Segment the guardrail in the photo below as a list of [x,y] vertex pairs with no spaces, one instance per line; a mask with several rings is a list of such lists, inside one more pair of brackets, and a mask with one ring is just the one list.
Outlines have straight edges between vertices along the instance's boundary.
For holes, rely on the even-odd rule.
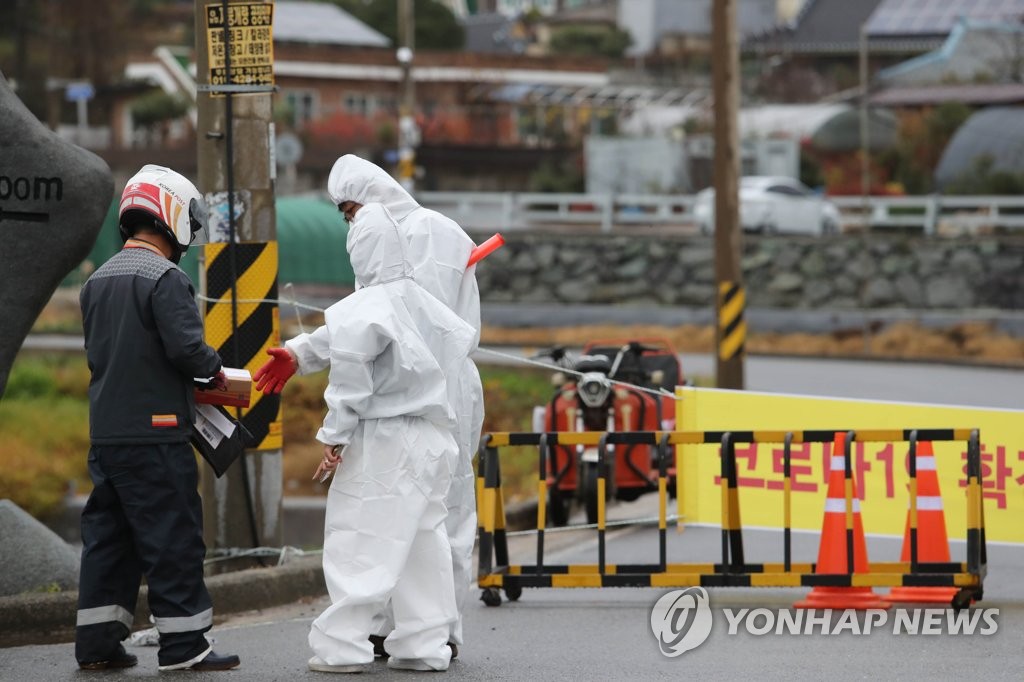
[[1024,229],[1024,197],[1006,196],[952,196],[931,195],[908,197],[868,197],[866,201],[859,197],[829,197],[840,210],[844,226],[858,228],[900,228],[919,229],[929,236],[938,232],[973,232],[982,229]]
[[[579,194],[495,192],[425,192],[417,192],[416,198],[424,205],[444,213],[468,229],[488,230],[507,229],[528,229],[545,226],[583,226],[596,227],[605,232],[639,226],[657,226],[695,228],[693,208],[696,198],[692,195]],[[930,195],[909,197],[828,197],[840,210],[842,227],[846,230],[881,229],[901,229],[920,230],[924,234],[975,232],[984,229],[1024,229],[1024,197],[1008,196],[950,196]]]
[[528,229],[539,226],[562,225],[598,226],[603,232],[610,232],[613,228],[640,225],[693,225],[694,196],[579,194],[459,192],[417,192],[416,197],[419,202],[450,217],[468,229]]

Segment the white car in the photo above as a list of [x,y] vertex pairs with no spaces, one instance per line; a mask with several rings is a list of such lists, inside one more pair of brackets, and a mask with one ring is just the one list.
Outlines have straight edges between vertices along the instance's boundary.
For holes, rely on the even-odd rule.
[[[840,216],[838,208],[824,197],[811,191],[798,180],[782,176],[746,176],[741,178],[739,187],[740,221],[745,232],[810,234],[808,235],[833,234],[839,232]],[[696,195],[694,207],[694,218],[702,234],[712,234],[714,230],[715,197],[713,188],[707,188]]]

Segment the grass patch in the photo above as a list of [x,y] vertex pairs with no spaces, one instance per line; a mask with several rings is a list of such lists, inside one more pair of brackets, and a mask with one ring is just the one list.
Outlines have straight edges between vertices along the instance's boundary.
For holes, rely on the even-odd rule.
[[0,498],[10,499],[35,517],[45,518],[58,511],[66,494],[73,489],[89,491],[91,487],[87,471],[87,458],[89,444],[87,400],[73,397],[3,398],[0,410],[0,439],[4,444],[4,456],[0,462]]
[[[327,380],[327,372],[322,372],[314,375],[295,377],[288,383],[282,394],[284,448],[283,467],[284,493],[292,495],[326,495],[327,485],[309,480],[322,456],[321,444],[314,438],[326,411],[323,401],[323,395]],[[553,390],[547,370],[481,366],[480,370],[485,396],[485,411],[484,431],[530,431],[533,405],[544,405],[550,398]],[[515,448],[502,456],[503,483],[508,501],[514,501],[534,494],[536,475],[536,456],[533,451]]]
[[[481,377],[484,387],[486,412],[483,432],[508,431],[532,431],[532,415],[534,406],[542,406],[549,402],[554,392],[550,379],[552,372],[542,369],[510,367],[480,367]],[[538,471],[537,448],[513,447],[500,450],[502,485],[506,504],[535,497]]]

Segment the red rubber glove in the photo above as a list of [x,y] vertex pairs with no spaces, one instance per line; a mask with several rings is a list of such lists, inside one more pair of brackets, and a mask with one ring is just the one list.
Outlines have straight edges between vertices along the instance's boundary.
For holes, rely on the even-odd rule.
[[288,349],[283,347],[276,347],[267,349],[267,354],[272,357],[254,373],[253,378],[256,383],[256,388],[264,393],[276,394],[281,392],[286,383],[296,372],[298,368],[296,360]]

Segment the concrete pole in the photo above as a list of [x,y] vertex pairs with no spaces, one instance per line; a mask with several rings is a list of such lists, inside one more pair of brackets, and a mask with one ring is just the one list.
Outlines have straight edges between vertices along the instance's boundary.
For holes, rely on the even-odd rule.
[[[206,305],[207,341],[219,349],[226,366],[251,369],[263,363],[265,347],[280,344],[277,309],[254,309],[237,301],[258,298],[276,298],[276,226],[274,174],[271,164],[272,93],[211,93],[202,89],[210,84],[210,64],[207,10],[214,7],[227,13],[230,0],[215,5],[207,0],[195,0],[197,72],[197,139],[198,187],[206,196],[212,212],[227,222],[228,238],[211,236],[211,241],[227,242],[205,246],[201,290],[209,295],[212,259],[218,259],[233,278],[228,286],[215,285],[220,302]],[[282,543],[282,462],[279,397],[265,403],[268,397],[254,392],[249,410],[236,413],[261,442],[257,449],[249,450],[218,480],[207,466],[202,468],[205,537],[208,548],[280,547]],[[237,281],[243,274],[266,283],[257,290],[241,290]],[[267,254],[256,259],[262,272],[253,272],[253,253]],[[224,562],[220,567],[235,569],[248,564]],[[228,72],[233,74],[228,50],[224,59]],[[223,321],[216,330],[210,321],[215,318]]]
[[714,166],[715,206],[715,254],[717,342],[717,384],[718,388],[743,389],[746,326],[744,318],[745,296],[741,266],[741,229],[739,217],[738,180],[740,169],[738,133],[739,63],[735,0],[715,0],[712,4],[712,53],[715,151]]

